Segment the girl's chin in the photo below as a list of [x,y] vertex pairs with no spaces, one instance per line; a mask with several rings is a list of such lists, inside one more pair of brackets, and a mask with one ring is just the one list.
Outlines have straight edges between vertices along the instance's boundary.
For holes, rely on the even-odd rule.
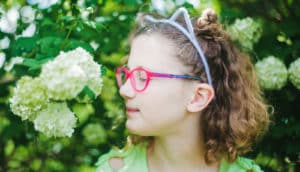
[[132,124],[134,123],[130,123],[132,122],[127,120],[126,125],[126,127],[129,132],[130,133],[135,135],[144,136],[152,136],[148,133],[150,132],[145,131],[145,128],[141,128],[135,125]]

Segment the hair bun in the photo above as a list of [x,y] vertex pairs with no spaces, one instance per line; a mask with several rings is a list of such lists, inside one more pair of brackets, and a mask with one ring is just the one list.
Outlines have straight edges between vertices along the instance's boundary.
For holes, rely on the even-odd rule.
[[201,18],[200,16],[197,20],[197,25],[198,27],[202,27],[203,25],[212,24],[210,23],[215,23],[217,22],[217,18],[218,18],[216,13],[212,8],[209,8],[205,9],[202,13]]

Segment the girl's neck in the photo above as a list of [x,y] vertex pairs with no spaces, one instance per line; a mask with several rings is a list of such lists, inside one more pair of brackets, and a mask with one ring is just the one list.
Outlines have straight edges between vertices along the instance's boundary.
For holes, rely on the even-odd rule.
[[186,130],[173,135],[154,137],[153,141],[148,145],[147,153],[148,163],[149,172],[163,171],[166,172],[170,171],[174,172],[179,171],[187,171],[191,172],[196,171],[218,171],[219,166],[219,162],[209,165],[206,164],[204,158],[205,150],[204,145],[202,139],[202,134],[200,129],[191,127],[192,126],[200,126],[198,125],[189,125],[182,127]]

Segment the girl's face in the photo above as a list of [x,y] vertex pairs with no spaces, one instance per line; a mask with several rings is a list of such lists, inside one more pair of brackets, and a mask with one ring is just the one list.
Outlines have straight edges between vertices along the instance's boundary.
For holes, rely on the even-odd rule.
[[[173,133],[179,131],[182,123],[185,119],[187,115],[186,107],[188,100],[193,96],[193,88],[199,81],[194,81],[170,78],[152,78],[146,90],[142,92],[136,92],[132,87],[129,79],[121,86],[120,91],[121,96],[125,99],[127,117],[126,126],[131,133],[143,136],[161,136]],[[153,72],[176,74],[188,74],[188,68],[181,63],[175,55],[175,45],[173,45],[171,41],[159,34],[153,33],[149,35],[140,35],[134,39],[131,46],[131,50],[128,61],[128,67],[130,70],[137,67],[142,67]]]

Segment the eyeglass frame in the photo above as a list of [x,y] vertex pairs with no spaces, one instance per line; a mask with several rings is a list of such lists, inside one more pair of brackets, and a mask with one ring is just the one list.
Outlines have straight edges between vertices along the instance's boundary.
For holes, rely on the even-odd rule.
[[[121,67],[117,67],[116,72],[116,77],[117,83],[120,89],[127,81],[129,78],[130,80],[130,82],[133,89],[137,92],[143,92],[147,88],[152,77],[167,78],[185,79],[194,80],[198,80],[203,81],[201,77],[194,76],[188,75],[181,75],[175,74],[163,73],[153,72],[142,67],[137,67],[130,70],[127,67],[123,66]],[[145,83],[146,81],[144,88],[139,90],[140,89],[137,89],[135,81],[132,74],[134,74],[132,73],[138,70],[141,70],[145,72],[147,77]],[[125,73],[125,82],[123,83],[122,84],[121,72],[124,71]]]

